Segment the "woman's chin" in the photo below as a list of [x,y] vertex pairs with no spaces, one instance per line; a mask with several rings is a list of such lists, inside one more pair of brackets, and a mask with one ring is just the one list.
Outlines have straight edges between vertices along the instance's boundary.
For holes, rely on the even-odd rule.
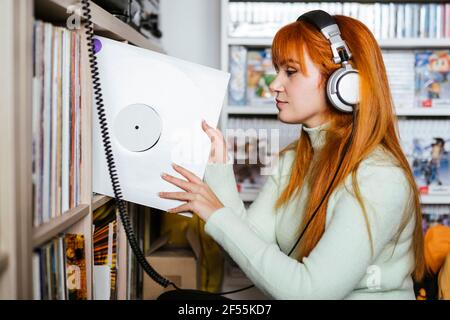
[[279,111],[278,115],[277,116],[279,121],[283,122],[284,123],[293,123],[291,122],[292,120],[288,115],[287,116],[285,111]]

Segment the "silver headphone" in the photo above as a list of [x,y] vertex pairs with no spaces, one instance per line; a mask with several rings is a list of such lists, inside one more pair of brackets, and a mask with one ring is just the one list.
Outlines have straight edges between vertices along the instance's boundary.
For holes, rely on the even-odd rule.
[[343,65],[338,69],[328,78],[326,89],[327,95],[329,100],[334,107],[343,112],[352,112],[354,108],[359,102],[359,75],[358,70],[354,69],[348,61],[351,59],[352,55],[344,40],[341,37],[340,30],[334,18],[323,10],[312,10],[300,16],[296,21],[305,21],[315,26],[330,42],[334,63]]

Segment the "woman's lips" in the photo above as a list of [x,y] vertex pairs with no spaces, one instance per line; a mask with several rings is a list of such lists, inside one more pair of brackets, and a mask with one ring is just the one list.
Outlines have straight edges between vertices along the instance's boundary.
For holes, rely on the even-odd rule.
[[276,105],[279,109],[280,108],[285,104],[288,102],[276,99]]

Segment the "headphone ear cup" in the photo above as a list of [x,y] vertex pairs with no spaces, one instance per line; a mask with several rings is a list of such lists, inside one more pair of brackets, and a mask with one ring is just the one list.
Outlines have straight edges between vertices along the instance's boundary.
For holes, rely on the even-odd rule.
[[327,95],[329,100],[335,108],[343,112],[352,112],[355,105],[359,103],[359,75],[357,70],[349,68],[342,67],[335,71],[330,77],[327,83]]

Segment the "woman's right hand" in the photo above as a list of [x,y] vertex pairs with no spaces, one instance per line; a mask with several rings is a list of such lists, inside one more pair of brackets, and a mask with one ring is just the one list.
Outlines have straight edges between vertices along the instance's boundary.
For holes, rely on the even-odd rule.
[[211,127],[207,124],[204,119],[202,122],[202,128],[211,140],[211,149],[209,158],[208,163],[212,163],[225,164],[227,163],[227,148],[225,139],[223,135],[219,129],[215,129]]

